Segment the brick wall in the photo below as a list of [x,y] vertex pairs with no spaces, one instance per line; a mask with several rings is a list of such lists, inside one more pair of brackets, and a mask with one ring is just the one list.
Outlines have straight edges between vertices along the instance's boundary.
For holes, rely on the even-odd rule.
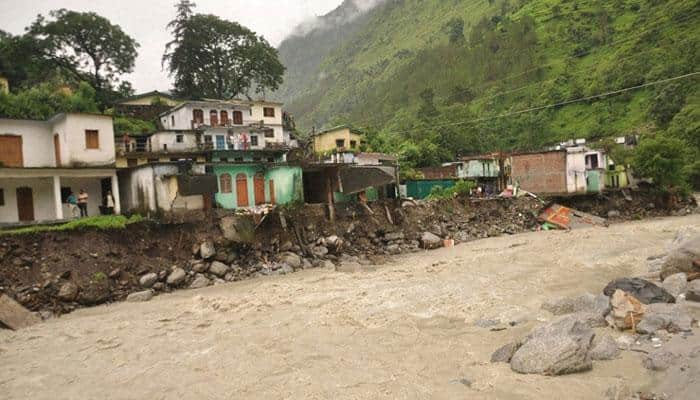
[[449,165],[451,166],[431,167],[427,167],[418,169],[423,175],[425,179],[442,179],[457,178],[457,165]]
[[511,183],[519,182],[521,188],[534,193],[557,193],[562,194],[567,192],[566,177],[566,152],[563,151],[547,152],[532,154],[511,155]]

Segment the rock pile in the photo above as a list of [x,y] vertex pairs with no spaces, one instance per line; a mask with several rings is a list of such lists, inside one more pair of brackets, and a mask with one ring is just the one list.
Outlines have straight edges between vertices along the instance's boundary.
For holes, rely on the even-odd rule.
[[[663,288],[651,282],[637,278],[622,278],[610,282],[599,295],[585,293],[579,296],[547,300],[541,308],[561,317],[551,322],[533,329],[529,335],[522,339],[505,345],[495,351],[491,358],[491,362],[509,362],[513,371],[526,374],[558,375],[591,370],[594,361],[615,359],[622,349],[629,350],[633,344],[640,344],[640,338],[646,338],[655,350],[647,355],[643,363],[648,369],[659,370],[667,368],[675,360],[675,356],[660,349],[662,338],[674,334],[689,334],[695,322],[682,303],[676,304],[676,298]],[[621,330],[632,330],[637,337],[624,335],[617,339],[606,333],[596,332],[596,328],[609,326]],[[671,290],[679,296],[684,296],[681,283],[674,281]]]

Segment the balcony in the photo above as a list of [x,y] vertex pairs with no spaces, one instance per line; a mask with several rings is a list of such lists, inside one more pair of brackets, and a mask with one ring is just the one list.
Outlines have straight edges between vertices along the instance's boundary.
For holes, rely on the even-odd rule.
[[186,145],[182,144],[172,145],[167,148],[159,147],[161,148],[155,148],[149,143],[131,143],[115,142],[115,148],[117,155],[122,156],[130,154],[161,153],[165,154],[174,153],[178,153],[199,152],[213,149],[212,143],[201,143],[194,145]]

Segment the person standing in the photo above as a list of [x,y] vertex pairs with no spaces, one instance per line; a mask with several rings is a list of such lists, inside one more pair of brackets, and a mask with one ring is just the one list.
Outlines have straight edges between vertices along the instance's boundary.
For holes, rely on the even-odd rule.
[[115,208],[114,198],[111,191],[108,191],[105,198],[106,212],[107,215],[113,215],[114,213],[114,206]]
[[80,216],[83,217],[87,217],[88,215],[88,200],[89,196],[88,195],[85,191],[84,189],[81,189],[78,196],[78,206],[80,210]]
[[72,218],[77,218],[78,216],[78,212],[77,199],[74,193],[71,191],[68,196],[66,201],[68,205]]

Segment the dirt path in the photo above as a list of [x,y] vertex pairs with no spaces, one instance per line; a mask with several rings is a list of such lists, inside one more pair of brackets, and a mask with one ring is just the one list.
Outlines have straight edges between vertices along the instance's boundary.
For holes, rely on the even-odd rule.
[[[0,397],[7,399],[138,399],[219,399],[242,398],[277,399],[420,399],[424,398],[535,399],[601,399],[608,388],[622,383],[635,389],[652,384],[660,375],[643,369],[640,354],[627,352],[618,360],[596,363],[592,372],[553,378],[515,374],[506,364],[489,364],[489,356],[497,347],[528,332],[540,320],[553,318],[538,307],[545,298],[588,291],[596,293],[613,277],[646,273],[646,257],[659,253],[679,229],[690,226],[700,227],[700,214],[684,217],[653,220],[568,232],[541,232],[483,240],[453,248],[399,257],[390,264],[354,274],[325,270],[311,270],[287,276],[253,280],[161,296],[147,303],[125,303],[82,310],[23,331],[0,331]],[[519,322],[513,327],[496,332],[472,324],[479,318]]]

